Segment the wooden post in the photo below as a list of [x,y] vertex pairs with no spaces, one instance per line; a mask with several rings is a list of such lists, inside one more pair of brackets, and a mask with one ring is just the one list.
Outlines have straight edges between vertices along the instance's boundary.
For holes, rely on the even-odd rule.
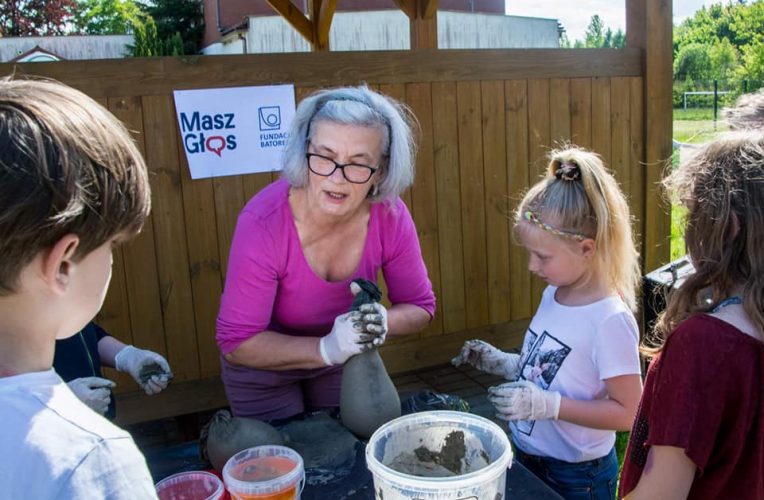
[[437,49],[437,10],[438,0],[394,0],[396,4],[410,19],[410,49]]
[[631,167],[645,169],[645,175],[644,224],[643,250],[645,271],[652,270],[668,262],[670,255],[670,206],[666,203],[660,184],[672,155],[672,65],[673,47],[672,0],[626,0],[626,46],[643,49],[644,83],[644,122],[645,154],[644,165]]
[[312,51],[329,51],[329,35],[337,0],[311,0],[308,5],[309,12],[307,17],[289,0],[267,0],[270,6],[277,12],[302,36],[310,43]]

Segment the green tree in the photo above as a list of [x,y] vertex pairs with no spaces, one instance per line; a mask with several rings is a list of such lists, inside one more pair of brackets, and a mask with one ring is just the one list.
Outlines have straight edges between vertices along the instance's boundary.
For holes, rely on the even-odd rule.
[[93,35],[124,34],[131,33],[134,25],[142,21],[145,16],[134,0],[80,0],[74,18],[75,27],[80,32]]
[[743,48],[742,61],[742,65],[738,70],[737,76],[742,79],[752,80],[756,80],[761,83],[764,83],[764,41],[757,41],[747,45]]
[[674,79],[679,80],[684,80],[688,79],[695,80],[701,80],[712,79],[713,75],[711,59],[707,45],[696,43],[692,43],[686,45],[681,48],[674,61]]
[[182,37],[183,45],[183,54],[195,54],[200,51],[202,38],[204,33],[202,0],[142,0],[140,5],[143,10],[155,20],[159,39],[164,40],[171,38],[178,34]]
[[68,24],[72,18],[76,7],[75,0],[1,0],[0,5],[0,37],[9,37],[61,35],[66,33]]
[[[623,48],[625,45],[625,35],[621,29],[614,32],[612,29],[606,26],[599,15],[592,15],[583,40],[576,40],[573,44],[573,48]],[[568,42],[568,48],[571,44]]]
[[585,47],[596,48],[604,46],[605,36],[605,29],[604,23],[600,17],[601,16],[595,14],[591,17],[590,22],[585,33],[584,45]]
[[709,50],[709,56],[711,67],[711,73],[714,77],[722,80],[726,80],[732,78],[736,69],[739,64],[739,59],[738,52],[728,39],[724,38],[719,42],[715,43]]

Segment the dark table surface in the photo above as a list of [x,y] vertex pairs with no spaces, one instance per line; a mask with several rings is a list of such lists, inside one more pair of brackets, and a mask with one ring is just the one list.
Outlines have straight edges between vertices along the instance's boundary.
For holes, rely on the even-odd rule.
[[[349,469],[333,475],[327,479],[325,471],[310,469],[306,469],[306,484],[301,497],[302,500],[343,500],[347,499],[374,500],[373,476],[366,466],[365,453],[365,445],[360,442],[356,444],[356,457]],[[146,455],[151,472],[156,482],[172,474],[193,470],[209,470],[210,465],[199,458],[198,445],[195,441],[172,446],[160,451],[155,451]],[[561,499],[556,493],[519,463],[514,462],[507,472],[506,479],[506,499],[531,499],[536,500]]]
[[[365,445],[359,442],[356,446],[356,459],[351,470],[344,476],[322,484],[320,480],[316,481],[317,477],[310,468],[306,470],[306,484],[300,500],[344,500],[348,499],[369,500],[375,500],[373,481],[373,476],[366,466],[365,451]],[[531,499],[535,500],[560,499],[560,496],[519,463],[515,462],[507,471],[505,499]]]

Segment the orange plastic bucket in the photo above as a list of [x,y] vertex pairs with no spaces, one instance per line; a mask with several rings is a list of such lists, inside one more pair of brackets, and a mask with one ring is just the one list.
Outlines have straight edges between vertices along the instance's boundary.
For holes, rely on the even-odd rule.
[[223,476],[225,485],[229,493],[234,500],[299,500],[305,480],[304,467],[302,457],[295,451],[288,447],[273,445],[265,445],[250,448],[242,451],[231,457],[223,468]]

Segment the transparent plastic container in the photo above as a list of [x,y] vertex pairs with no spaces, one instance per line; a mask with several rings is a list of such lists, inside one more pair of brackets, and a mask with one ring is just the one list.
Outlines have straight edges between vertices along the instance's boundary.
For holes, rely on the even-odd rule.
[[211,473],[202,471],[190,471],[179,473],[169,476],[158,482],[155,486],[159,500],[218,500],[223,498],[225,491],[223,483],[217,476]]
[[[393,420],[380,427],[371,437],[366,448],[367,466],[373,475],[376,497],[388,500],[447,500],[503,498],[505,494],[506,472],[512,461],[512,450],[506,433],[498,425],[480,416],[461,412],[445,411],[431,411],[406,415]],[[427,477],[400,472],[388,466],[401,454],[414,454],[414,450],[422,446],[436,452],[442,449],[446,440],[455,430],[463,433],[465,450],[462,464],[481,464],[474,467],[465,467],[466,472],[448,477]]]
[[223,469],[224,484],[233,500],[299,500],[305,481],[305,471],[302,457],[294,450],[285,446],[271,445],[264,445],[246,449],[232,456],[226,463]]

